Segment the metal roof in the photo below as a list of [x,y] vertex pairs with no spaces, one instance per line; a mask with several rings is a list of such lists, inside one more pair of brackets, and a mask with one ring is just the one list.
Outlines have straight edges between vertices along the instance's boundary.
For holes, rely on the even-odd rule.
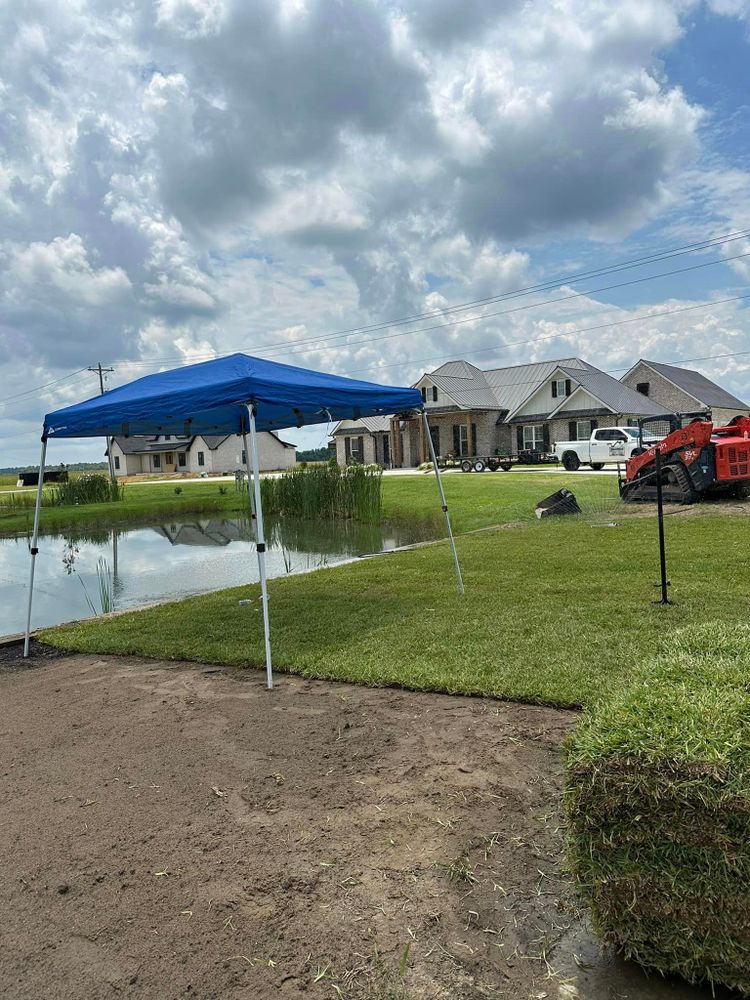
[[641,359],[641,363],[650,367],[705,405],[745,410],[750,409],[747,404],[700,373],[692,370],[666,364]]
[[599,370],[562,367],[563,371],[573,380],[618,414],[651,416],[663,414],[664,408],[644,395],[632,389],[606,373]]
[[498,399],[484,380],[484,373],[478,371],[475,379],[432,373],[428,376],[434,384],[448,394],[459,406],[469,409],[498,409]]
[[511,366],[482,371],[467,362],[459,360],[448,362],[427,375],[439,387],[444,389],[459,405],[468,409],[500,409],[511,413],[520,406],[560,367],[567,366],[590,370],[590,365],[576,357]]
[[372,434],[383,432],[388,432],[390,429],[390,416],[369,416],[367,417],[362,417],[355,421],[348,421],[351,425],[347,427],[341,427],[346,421],[340,421],[336,426],[331,433],[334,436],[340,433],[353,434],[358,432],[363,429]]
[[514,413],[558,368],[569,366],[578,369],[586,369],[590,367],[579,358],[567,358],[491,370],[484,373],[487,382],[496,397],[499,407]]

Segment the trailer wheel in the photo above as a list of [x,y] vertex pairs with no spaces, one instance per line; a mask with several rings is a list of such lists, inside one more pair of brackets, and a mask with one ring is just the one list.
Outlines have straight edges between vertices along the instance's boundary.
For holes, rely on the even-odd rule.
[[485,470],[485,463],[480,458],[473,463],[473,468],[475,472],[480,473]]
[[580,467],[581,464],[578,455],[574,452],[566,452],[563,456],[562,461],[564,468],[568,471],[577,471]]
[[510,463],[505,463],[500,466],[500,467],[504,472],[508,472],[512,469],[512,464]]
[[461,470],[466,473],[472,472],[473,467],[471,462],[467,460],[461,461]]
[[591,463],[591,468],[595,471],[599,471],[603,469],[605,463]]

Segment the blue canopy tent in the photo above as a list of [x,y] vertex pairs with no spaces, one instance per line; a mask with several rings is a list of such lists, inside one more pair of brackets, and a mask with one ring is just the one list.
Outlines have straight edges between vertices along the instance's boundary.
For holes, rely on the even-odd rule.
[[[28,657],[35,565],[47,443],[52,438],[103,437],[166,434],[232,433],[244,436],[246,459],[252,457],[253,486],[251,496],[262,599],[268,688],[273,686],[263,518],[256,432],[376,415],[387,415],[413,410],[421,412],[451,545],[459,589],[464,590],[444,493],[421,393],[417,389],[387,386],[311,371],[238,353],[229,356],[144,377],[83,402],[51,412],[45,416],[31,550],[31,562],[24,655]],[[251,440],[251,449],[247,449],[247,432]]]

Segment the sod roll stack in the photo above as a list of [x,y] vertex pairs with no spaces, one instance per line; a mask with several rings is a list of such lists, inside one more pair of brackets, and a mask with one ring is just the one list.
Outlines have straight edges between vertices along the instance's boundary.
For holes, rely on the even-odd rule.
[[706,981],[736,987],[750,996],[750,627],[717,624],[676,634],[661,657],[643,666],[630,689],[590,709],[566,749],[566,803],[569,825],[568,849],[571,866],[599,934],[626,956],[648,967],[680,974],[692,982]]

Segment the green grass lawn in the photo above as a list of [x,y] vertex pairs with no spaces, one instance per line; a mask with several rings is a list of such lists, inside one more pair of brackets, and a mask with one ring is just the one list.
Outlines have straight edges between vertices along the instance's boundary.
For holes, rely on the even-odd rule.
[[[608,528],[604,519],[563,519],[465,535],[457,541],[467,589],[463,597],[455,589],[449,548],[443,543],[306,575],[270,581],[270,604],[276,669],[314,677],[568,705],[586,704],[629,683],[635,666],[655,653],[674,630],[690,623],[746,621],[750,610],[746,518],[703,511],[667,518],[667,538],[674,607],[656,607],[658,568],[655,520],[634,516]],[[215,663],[261,666],[263,655],[261,616],[256,604],[239,606],[239,597],[257,597],[257,586],[208,594],[144,611],[46,631],[44,639],[76,650],[184,659]],[[466,529],[492,515],[485,491],[517,489],[510,477],[462,476],[449,483],[457,522]],[[411,480],[395,480],[388,502],[390,511],[405,509]],[[540,477],[533,484],[517,483],[519,512],[528,499],[542,495]],[[417,482],[413,507],[428,506],[427,485]]]
[[[234,479],[212,479],[202,483],[166,484],[126,484],[124,499],[118,502],[58,507],[42,507],[40,519],[41,530],[51,532],[74,528],[121,525],[186,514],[202,513],[209,514],[225,512],[229,514],[247,511],[247,494],[235,492]],[[33,505],[21,511],[2,507],[4,497],[0,493],[0,536],[30,532],[33,522]],[[34,496],[34,490],[18,491]],[[219,492],[220,486],[226,490],[225,495]],[[175,487],[181,487],[181,493],[175,493]]]
[[[591,509],[608,507],[617,501],[616,477],[566,476],[547,473],[479,474],[451,474],[444,477],[445,490],[456,530],[462,532],[507,521],[532,518],[535,501],[564,486],[574,490],[579,499]],[[197,483],[154,484],[142,483],[125,485],[125,499],[121,502],[41,509],[41,531],[58,531],[75,527],[114,526],[188,514],[242,513],[247,510],[247,495],[235,492],[233,478],[228,477]],[[426,518],[439,513],[439,504],[434,475],[417,474],[413,476],[383,477],[383,518],[388,521]],[[20,511],[4,509],[0,493],[0,536],[29,532],[33,522],[33,507]],[[30,499],[35,491],[25,490]],[[226,489],[226,494],[220,494],[219,487]],[[179,494],[174,493],[177,486],[183,491]]]

